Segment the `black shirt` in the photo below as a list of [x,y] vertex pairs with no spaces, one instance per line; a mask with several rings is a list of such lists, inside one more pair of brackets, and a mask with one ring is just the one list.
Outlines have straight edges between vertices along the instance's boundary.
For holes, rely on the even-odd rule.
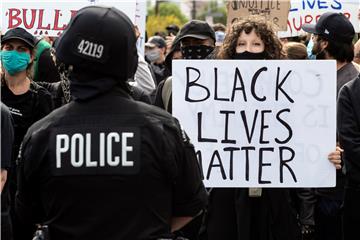
[[11,160],[12,156],[12,149],[14,138],[14,133],[12,120],[10,112],[8,108],[1,102],[1,140],[0,138],[1,144],[1,168],[4,169],[9,169],[10,167]]
[[78,102],[74,101],[56,110],[46,117],[32,126],[25,137],[19,171],[19,187],[16,202],[16,208],[19,219],[23,221],[22,239],[26,239],[27,229],[37,222],[48,224],[51,240],[92,239],[154,239],[170,235],[170,219],[175,216],[195,216],[205,206],[207,197],[202,181],[193,146],[184,133],[180,130],[178,122],[169,114],[157,108],[134,100],[122,91],[115,91],[91,100]]
[[12,115],[14,122],[15,142],[14,140],[15,150],[16,155],[22,140],[28,128],[35,122],[45,116],[52,111],[53,106],[51,96],[49,92],[35,83],[31,81],[29,90],[26,93],[18,95],[13,94],[6,84],[3,84],[1,88],[1,99],[3,103],[7,105]]

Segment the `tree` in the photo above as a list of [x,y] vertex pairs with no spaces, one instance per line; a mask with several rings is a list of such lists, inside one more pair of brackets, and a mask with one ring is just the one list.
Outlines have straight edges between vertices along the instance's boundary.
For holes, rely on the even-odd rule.
[[166,27],[171,24],[174,24],[180,27],[184,24],[175,16],[173,15],[166,16],[162,16],[158,15],[159,16],[153,15],[152,16],[148,16],[146,24],[147,34],[150,37],[154,35],[158,32],[162,32],[166,31]]
[[160,1],[156,4],[158,4],[158,13],[156,16],[155,11],[156,6],[148,8],[148,15],[146,24],[147,34],[149,37],[154,35],[157,32],[162,32],[166,31],[166,27],[171,24],[174,24],[180,27],[188,21],[188,19],[182,13],[178,5],[174,3]]
[[[183,24],[187,22],[188,20],[184,14],[183,15],[178,5],[174,3],[164,2],[165,1],[160,1],[156,4],[158,4],[158,14],[156,15],[162,16],[174,16],[178,18]],[[155,14],[155,7],[149,9],[148,12],[148,16],[152,16],[157,14]]]

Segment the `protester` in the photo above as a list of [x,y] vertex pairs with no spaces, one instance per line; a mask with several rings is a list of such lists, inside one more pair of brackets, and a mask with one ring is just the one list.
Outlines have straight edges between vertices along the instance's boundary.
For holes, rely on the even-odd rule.
[[13,144],[14,136],[12,119],[11,114],[8,108],[4,104],[0,102],[1,110],[1,186],[0,190],[1,196],[1,239],[6,240],[12,240],[12,228],[10,214],[10,195],[8,185],[6,183],[11,165],[13,150]]
[[343,207],[343,240],[349,240],[357,237],[360,224],[360,167],[359,163],[360,155],[359,149],[360,145],[360,114],[359,110],[360,104],[360,73],[357,78],[347,83],[340,91],[338,101],[338,111],[337,115],[338,127],[338,132],[340,144],[344,147],[344,156],[343,156],[345,165],[344,170],[345,170],[346,180]]
[[58,82],[60,81],[60,77],[53,58],[52,53],[52,46],[44,39],[39,39],[41,40],[37,40],[34,51],[35,52],[34,67],[34,73],[33,80],[36,82],[46,82],[50,83],[54,82]]
[[[18,218],[21,222],[20,239],[30,239],[33,226],[37,223],[46,224],[50,239],[87,239],[173,239],[173,232],[181,228],[203,211],[207,197],[200,175],[194,149],[185,133],[181,130],[178,121],[161,109],[135,101],[130,97],[126,82],[136,72],[138,60],[134,27],[129,18],[122,12],[114,8],[91,6],[79,10],[60,38],[56,48],[57,59],[66,65],[73,67],[70,77],[70,87],[73,100],[33,125],[24,138],[22,154],[19,165],[19,187],[16,202],[16,210]],[[95,48],[96,56],[89,56],[82,45],[86,41],[91,42]]]
[[1,85],[1,99],[9,108],[12,114],[14,120],[15,142],[14,140],[15,150],[18,150],[23,137],[31,124],[45,116],[52,110],[52,103],[50,95],[45,89],[41,87],[30,79],[32,63],[34,59],[34,52],[35,40],[33,36],[25,30],[21,28],[15,28],[8,31],[1,40],[1,59],[3,70],[4,68]]
[[323,13],[316,24],[304,24],[301,28],[305,31],[314,34],[313,37],[314,45],[312,51],[316,56],[316,59],[335,59],[337,64],[337,92],[347,82],[353,79],[358,75],[358,71],[351,63],[354,57],[354,50],[352,42],[355,32],[353,25],[343,14],[330,12]]
[[215,45],[218,47],[222,45],[224,40],[226,31],[226,27],[222,24],[221,23],[217,23],[212,26],[212,27],[215,33],[215,36],[216,40]]
[[158,36],[152,36],[145,45],[145,59],[149,61],[150,62],[150,66],[154,74],[154,78],[156,82],[156,86],[157,85],[163,80],[169,76],[169,73],[168,73],[164,63],[165,62],[166,48],[166,43],[164,39],[162,37]]
[[[204,59],[211,54],[215,47],[215,33],[208,23],[198,20],[192,20],[185,24],[181,29],[174,42],[174,52],[176,52],[177,43],[179,43],[182,58],[191,60],[192,59]],[[154,101],[154,105],[164,109],[171,113],[172,111],[172,99],[171,95],[172,83],[172,79],[170,76],[169,78],[160,83],[156,91],[156,95]],[[175,59],[174,57],[170,59]]]
[[[273,188],[259,189],[249,188],[217,188],[211,190],[208,209],[206,235],[206,239],[228,239],[259,240],[272,239],[277,240],[300,239],[300,230],[298,226],[296,216],[290,202],[290,198],[288,189],[280,188],[275,189]],[[232,25],[217,56],[220,59],[242,59],[246,60],[259,59],[283,59],[284,55],[280,41],[276,36],[271,26],[266,22],[257,18],[249,18]],[[337,151],[329,155],[330,160],[339,165],[340,151]]]
[[[311,52],[316,55],[316,59],[332,59],[336,60],[337,74],[337,94],[343,85],[356,77],[359,73],[352,63],[354,56],[354,51],[352,41],[355,34],[354,28],[350,21],[343,15],[339,13],[326,12],[321,16],[316,24],[304,24],[302,27],[305,31],[313,34],[314,45]],[[311,228],[313,222],[315,233],[315,240],[319,240],[323,239],[334,240],[341,239],[342,234],[341,225],[341,207],[343,200],[345,179],[341,171],[337,170],[337,182],[335,188],[319,189],[308,189],[308,191],[303,193],[307,200],[306,204],[314,213],[307,213],[309,225],[304,227]]]
[[[31,80],[31,68],[34,57],[34,52],[35,40],[33,36],[25,30],[21,28],[15,28],[8,31],[1,39],[1,61],[2,65],[1,88],[1,101],[8,106],[14,121],[14,132],[13,157],[11,161],[10,173],[8,177],[8,184],[10,195],[10,209],[11,217],[13,217],[13,210],[15,193],[17,188],[16,175],[16,161],[22,140],[29,127],[36,121],[45,116],[52,111],[52,102],[50,94],[43,88]],[[13,234],[17,233],[15,224]]]

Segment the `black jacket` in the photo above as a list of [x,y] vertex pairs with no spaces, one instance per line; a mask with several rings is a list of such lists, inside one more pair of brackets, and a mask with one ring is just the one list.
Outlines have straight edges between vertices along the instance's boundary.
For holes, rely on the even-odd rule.
[[196,216],[205,205],[207,197],[202,181],[193,146],[184,133],[180,130],[178,122],[169,114],[155,107],[135,101],[122,90],[113,91],[85,101],[73,101],[56,110],[30,128],[24,139],[22,157],[19,168],[19,187],[16,202],[16,212],[22,223],[20,239],[29,239],[30,230],[34,223],[44,223],[49,225],[50,238],[54,240],[73,239],[152,239],[167,236],[170,232],[170,219],[174,216]]
[[351,81],[344,85],[339,94],[338,103],[338,112],[337,116],[338,126],[338,133],[340,144],[344,148],[344,152],[343,157],[345,164],[344,170],[349,184],[352,184],[360,187],[360,73],[357,78]]

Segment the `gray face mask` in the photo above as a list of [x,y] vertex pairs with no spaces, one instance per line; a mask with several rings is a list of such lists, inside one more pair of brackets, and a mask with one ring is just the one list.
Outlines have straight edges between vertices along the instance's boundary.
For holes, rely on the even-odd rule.
[[158,50],[151,50],[145,53],[147,54],[145,54],[146,58],[151,62],[154,62],[158,60],[160,57],[160,51]]

